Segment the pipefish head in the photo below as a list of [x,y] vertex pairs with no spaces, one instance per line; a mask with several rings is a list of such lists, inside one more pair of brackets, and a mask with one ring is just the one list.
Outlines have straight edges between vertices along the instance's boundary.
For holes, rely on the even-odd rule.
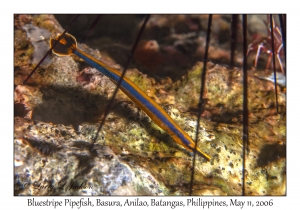
[[52,50],[53,53],[59,56],[65,56],[73,54],[73,52],[77,47],[77,42],[75,38],[71,35],[67,33],[66,33],[53,38],[51,38],[50,41],[50,46]]

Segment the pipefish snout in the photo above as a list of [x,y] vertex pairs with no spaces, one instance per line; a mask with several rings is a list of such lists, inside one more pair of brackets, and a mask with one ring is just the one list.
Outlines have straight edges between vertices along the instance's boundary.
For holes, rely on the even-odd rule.
[[[129,98],[151,118],[154,122],[168,133],[179,144],[185,147],[188,151],[193,151],[195,147],[195,143],[187,133],[177,125],[169,115],[154,101],[148,96],[137,86],[128,78],[124,77],[121,83],[120,88]],[[78,56],[84,60],[90,65],[95,68],[110,79],[113,83],[117,84],[121,77],[121,73],[115,69],[112,68],[77,48],[77,43],[75,38],[72,35],[65,33],[59,40],[59,36],[50,40],[50,45],[54,54],[61,56],[65,56],[69,55],[74,54]],[[197,146],[196,151],[208,160],[212,158],[205,153],[199,148]],[[58,43],[54,43],[58,41]]]

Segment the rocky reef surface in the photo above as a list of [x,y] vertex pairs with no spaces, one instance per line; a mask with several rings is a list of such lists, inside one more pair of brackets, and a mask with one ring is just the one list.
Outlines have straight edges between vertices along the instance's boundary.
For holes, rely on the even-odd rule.
[[[124,94],[119,91],[108,116],[94,144],[94,139],[106,108],[116,86],[107,78],[75,56],[59,57],[51,54],[45,62],[29,80],[27,84],[22,85],[23,81],[49,47],[48,42],[50,37],[62,32],[62,28],[53,15],[15,15],[14,102],[14,152],[15,162],[14,169],[14,195],[189,195],[193,155],[175,142],[166,132],[161,129]],[[203,63],[198,60],[203,48],[203,36],[194,37],[194,31],[205,29],[202,23],[208,17],[184,16],[151,16],[144,38],[139,47],[133,63],[125,74],[130,79],[166,110],[171,117],[195,140],[198,105]],[[210,162],[196,155],[193,195],[242,195],[243,144],[242,139],[242,105],[243,101],[242,86],[242,72],[239,68],[229,69],[224,65],[216,64],[227,59],[230,51],[225,46],[221,53],[221,59],[208,64],[205,86],[205,102],[200,121],[198,146],[213,158]],[[248,79],[249,109],[249,152],[246,156],[246,183],[245,194],[250,195],[286,195],[286,104],[285,89],[277,86],[279,113],[276,112],[274,86],[272,82],[260,79],[262,74],[271,73],[267,71],[250,70]],[[101,38],[100,43],[107,42],[110,48],[97,49],[91,40],[89,45],[79,43],[79,48],[117,69],[122,70],[123,61],[130,50],[127,38],[122,44],[112,41],[111,36]],[[219,35],[230,29],[226,17],[215,17],[215,33]],[[220,52],[217,43],[224,42],[212,39],[211,57]],[[157,36],[172,32],[162,43],[152,34],[158,30]],[[138,15],[135,20],[137,29],[141,19]],[[166,25],[176,31],[166,32]],[[128,16],[130,21],[135,16]],[[153,36],[152,40],[145,37]]]

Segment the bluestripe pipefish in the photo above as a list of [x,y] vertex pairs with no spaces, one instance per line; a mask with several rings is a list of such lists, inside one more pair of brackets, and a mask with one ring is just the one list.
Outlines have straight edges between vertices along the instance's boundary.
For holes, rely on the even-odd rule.
[[[121,83],[120,88],[129,98],[151,118],[154,122],[168,133],[179,144],[185,147],[188,151],[194,151],[195,143],[187,133],[177,125],[169,115],[155,102],[148,96],[137,86],[128,78],[124,77]],[[66,33],[59,41],[52,50],[54,54],[61,56],[65,56],[69,55],[74,54],[78,56],[84,60],[90,65],[95,68],[110,79],[113,83],[117,84],[121,76],[120,72],[108,66],[104,63],[96,59],[84,52],[77,48],[77,43],[75,38],[71,35]],[[203,156],[208,160],[211,160],[210,156],[205,153],[199,148],[197,146],[196,150]],[[51,48],[58,39],[59,36],[50,40],[50,44]]]

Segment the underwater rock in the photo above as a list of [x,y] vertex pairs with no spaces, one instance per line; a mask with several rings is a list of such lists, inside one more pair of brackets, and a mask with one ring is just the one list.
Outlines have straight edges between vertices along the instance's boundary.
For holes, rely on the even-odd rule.
[[[48,42],[46,41],[50,39],[51,34],[48,30],[40,28],[31,24],[27,24],[22,28],[27,32],[27,36],[34,47],[33,57],[32,59],[32,63],[36,64],[40,61],[50,48]],[[51,62],[52,60],[50,56],[47,56],[45,60],[43,62],[41,66],[44,67],[45,67],[52,63]]]
[[[14,141],[15,153],[14,179],[15,195],[188,195],[190,183],[193,157],[189,152],[179,145],[120,91],[117,95],[110,112],[94,144],[95,137],[105,109],[115,89],[115,85],[110,80],[88,66],[80,59],[73,57],[55,57],[52,63],[41,73],[36,73],[30,84],[15,86],[15,105],[21,114],[15,115]],[[205,87],[205,101],[199,128],[198,146],[213,158],[210,162],[196,155],[193,195],[242,195],[242,168],[243,162],[242,149],[242,71],[236,68],[232,70],[209,62]],[[279,89],[279,114],[275,110],[274,85],[258,78],[255,71],[251,71],[248,78],[249,106],[249,152],[246,157],[246,195],[286,195],[286,98]],[[126,75],[130,79],[165,109],[170,116],[195,140],[200,84],[203,63],[197,61],[180,79],[169,78],[159,79],[144,74],[135,68],[129,69]],[[110,62],[114,68],[118,66],[109,55],[103,55],[85,45],[83,49],[87,50],[96,57]],[[31,112],[31,114],[21,112],[23,108]]]

